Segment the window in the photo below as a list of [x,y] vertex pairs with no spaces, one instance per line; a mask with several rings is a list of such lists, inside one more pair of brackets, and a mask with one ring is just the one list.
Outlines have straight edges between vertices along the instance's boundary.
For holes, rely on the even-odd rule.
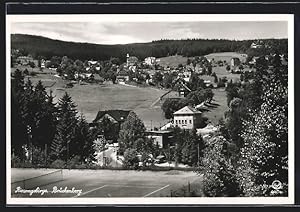
[[175,120],[175,123],[178,124],[178,122],[179,121]]
[[189,123],[192,124],[192,120],[189,120]]
[[179,124],[181,124],[181,120],[178,120]]
[[187,124],[187,120],[185,120],[185,124]]

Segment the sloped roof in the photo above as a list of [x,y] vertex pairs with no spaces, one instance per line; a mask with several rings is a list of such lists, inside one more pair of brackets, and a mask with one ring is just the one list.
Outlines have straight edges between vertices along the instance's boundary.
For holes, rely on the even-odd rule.
[[93,122],[97,122],[100,119],[105,115],[107,114],[114,118],[116,121],[121,122],[125,121],[128,116],[130,112],[130,110],[107,110],[105,111],[99,111],[96,117]]
[[117,73],[119,77],[120,76],[128,76],[127,70],[126,72],[123,68],[122,70],[121,70]]
[[131,56],[128,58],[128,62],[135,63],[133,62],[138,62],[138,58],[135,56]]
[[184,107],[179,110],[175,112],[174,111],[174,115],[178,115],[189,114],[201,114],[201,112],[196,110],[196,109],[190,106],[186,106]]

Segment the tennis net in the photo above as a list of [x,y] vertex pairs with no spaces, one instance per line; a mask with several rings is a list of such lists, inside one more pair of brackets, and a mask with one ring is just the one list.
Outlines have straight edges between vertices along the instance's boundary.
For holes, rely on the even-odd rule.
[[12,182],[11,185],[12,193],[17,187],[21,187],[23,189],[31,189],[35,188],[39,186],[45,186],[56,182],[63,181],[63,169],[55,171],[49,173],[34,177],[18,181]]

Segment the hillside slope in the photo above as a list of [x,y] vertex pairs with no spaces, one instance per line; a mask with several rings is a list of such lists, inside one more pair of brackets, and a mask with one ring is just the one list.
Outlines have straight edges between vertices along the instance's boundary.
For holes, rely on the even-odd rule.
[[[240,41],[222,40],[189,39],[187,40],[164,40],[154,41],[147,43],[138,43],[119,45],[108,45],[85,43],[68,42],[64,41],[55,40],[39,36],[19,34],[11,34],[11,49],[22,49],[25,53],[30,54],[34,57],[43,56],[49,59],[53,56],[67,56],[73,59],[87,60],[91,59],[98,60],[106,60],[112,57],[117,57],[124,61],[125,61],[127,52],[128,54],[137,56],[140,59],[150,56],[158,57],[159,58],[178,54],[183,56],[190,57],[194,56],[205,55],[216,52],[246,52],[249,48],[253,40]],[[268,41],[279,43],[287,43],[287,39],[278,40],[270,39]]]

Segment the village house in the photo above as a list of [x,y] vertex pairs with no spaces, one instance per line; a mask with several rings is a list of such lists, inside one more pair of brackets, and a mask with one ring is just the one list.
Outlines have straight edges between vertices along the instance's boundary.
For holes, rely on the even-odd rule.
[[191,90],[186,84],[187,82],[183,79],[179,77],[180,78],[178,78],[173,81],[174,87],[174,89],[178,91],[178,97],[186,97],[191,91]]
[[79,73],[81,74],[76,73],[75,75],[74,73],[74,78],[77,79],[89,80],[94,79],[94,75],[91,73]]
[[[97,128],[104,118],[106,118],[112,122],[113,126],[112,132],[119,132],[121,125],[121,124],[125,122],[130,112],[130,110],[106,110],[104,111],[99,111],[97,114],[96,118],[90,123],[90,127],[95,128],[95,127]],[[117,142],[116,140],[113,142]]]
[[152,66],[156,64],[156,58],[154,57],[148,57],[144,59],[144,64]]
[[197,128],[201,123],[201,114],[203,114],[199,111],[190,106],[186,106],[175,112],[174,113],[174,118],[173,122],[174,126],[177,126],[183,129],[190,129]]
[[231,59],[230,63],[232,68],[239,66],[241,63],[240,59],[236,57],[235,57],[231,58]]
[[38,66],[38,61],[33,59],[34,58],[30,55],[28,56],[19,56],[16,61],[18,61],[16,62],[24,66],[27,65],[28,65],[29,62],[32,62],[36,65],[34,66]]
[[88,63],[88,64],[90,67],[93,66],[97,65],[98,61],[93,60],[89,60]]
[[156,145],[160,148],[167,148],[170,143],[172,136],[172,132],[167,130],[163,131],[146,131],[146,133],[147,137],[153,139],[154,146],[155,145]]
[[[259,60],[259,57],[255,56],[248,62],[250,65],[255,65],[257,61],[258,58]],[[269,58],[265,57],[266,60],[269,60],[267,59]]]
[[41,68],[46,68],[47,67],[47,63],[48,64],[52,61],[48,60],[42,59],[40,65]]
[[262,42],[263,41],[256,41],[258,42],[253,42],[250,47],[251,48],[256,48],[254,49],[258,48],[262,48],[263,47]]
[[124,84],[124,83],[129,81],[129,76],[127,72],[123,69],[124,70],[121,70],[117,73],[116,80],[118,83],[123,84]]
[[191,70],[187,70],[185,69],[184,71],[178,74],[178,76],[182,78],[185,82],[189,82],[192,74],[192,71]]
[[126,58],[127,58],[126,62],[126,66],[128,67],[136,65],[138,61],[138,58],[134,56],[129,56],[129,54],[127,54]]

